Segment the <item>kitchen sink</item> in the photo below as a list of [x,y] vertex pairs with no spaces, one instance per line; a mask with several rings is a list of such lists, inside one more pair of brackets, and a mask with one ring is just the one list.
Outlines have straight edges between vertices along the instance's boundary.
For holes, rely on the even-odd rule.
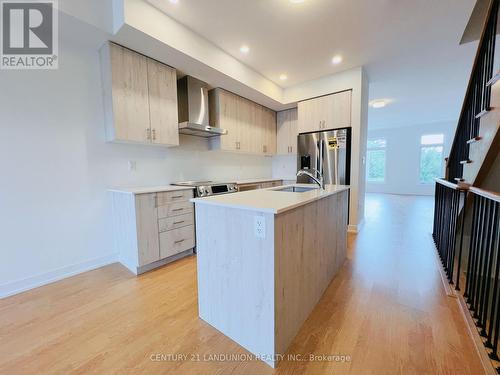
[[275,191],[284,192],[293,192],[298,193],[307,192],[312,190],[316,190],[319,188],[315,187],[308,187],[292,186],[288,186],[283,188],[277,189],[275,189]]

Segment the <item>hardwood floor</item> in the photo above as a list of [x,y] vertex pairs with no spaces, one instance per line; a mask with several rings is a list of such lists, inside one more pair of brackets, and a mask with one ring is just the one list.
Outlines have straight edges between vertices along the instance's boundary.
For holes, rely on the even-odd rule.
[[[367,195],[365,226],[357,237],[351,236],[348,259],[295,339],[287,354],[300,355],[308,360],[311,353],[319,356],[314,361],[285,358],[275,371],[258,360],[238,361],[238,357],[225,361],[216,361],[215,355],[250,355],[246,351],[197,317],[196,262],[193,256],[136,278],[120,265],[116,264],[83,274],[0,301],[0,374],[134,373],[179,374],[395,374],[483,374],[482,368],[455,299],[446,296],[440,278],[430,234],[432,223],[432,202],[431,198],[382,195]],[[322,355],[348,355],[347,361],[325,360]]]

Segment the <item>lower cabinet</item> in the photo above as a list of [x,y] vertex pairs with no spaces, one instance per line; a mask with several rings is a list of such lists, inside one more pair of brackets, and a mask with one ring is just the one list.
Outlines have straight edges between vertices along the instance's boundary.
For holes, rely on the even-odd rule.
[[242,192],[243,191],[247,191],[261,189],[275,187],[283,185],[283,181],[281,180],[273,180],[275,181],[262,182],[258,183],[254,183],[238,184],[238,191]]
[[184,255],[190,254],[195,246],[194,210],[193,205],[189,200],[193,197],[193,189],[187,189],[164,192],[137,194],[115,191],[111,192],[113,209],[113,231],[116,250],[120,255],[120,262],[137,275],[163,265]]
[[161,233],[160,234],[160,258],[166,258],[171,256],[193,248],[195,245],[195,239],[194,226],[192,225],[176,229],[171,230]]

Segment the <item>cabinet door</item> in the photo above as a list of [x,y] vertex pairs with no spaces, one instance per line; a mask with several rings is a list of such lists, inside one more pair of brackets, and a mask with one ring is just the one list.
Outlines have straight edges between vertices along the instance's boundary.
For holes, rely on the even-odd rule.
[[160,259],[159,236],[158,219],[156,203],[156,194],[141,194],[136,196],[135,200],[136,208],[137,233],[138,249],[138,255],[139,267],[156,261]]
[[252,125],[250,121],[250,102],[240,96],[236,96],[237,114],[236,118],[237,124],[237,131],[238,151],[248,153],[252,152],[252,142],[250,133],[250,129]]
[[320,102],[321,102],[320,98],[299,102],[298,105],[298,129],[299,133],[312,132],[321,130],[321,127],[323,119],[322,113],[323,107]]
[[297,108],[294,108],[289,110],[283,111],[277,113],[277,153],[281,155],[296,154],[297,139],[298,131],[298,121],[297,117],[298,113]]
[[250,115],[245,130],[245,135],[250,143],[250,152],[254,154],[262,153],[262,130],[260,126],[260,122],[262,121],[262,113],[261,106],[256,103],[249,101],[250,111]]
[[297,147],[298,125],[298,113],[297,108],[293,108],[288,111],[289,113],[289,131],[288,135],[289,137],[290,153],[293,154],[297,154]]
[[290,134],[290,110],[282,111],[277,113],[277,155],[285,155],[290,153],[290,146],[289,142]]
[[112,113],[109,120],[112,124],[107,124],[115,129],[111,140],[141,142],[150,142],[150,127],[147,64],[147,58],[115,44],[108,44],[109,52],[107,55],[110,59],[108,67],[109,71],[103,65],[103,75],[107,74],[111,74],[111,83]]
[[176,70],[153,60],[148,59],[147,63],[148,69],[148,80],[150,111],[151,133],[152,143],[159,144],[177,146],[179,145],[178,116],[177,103],[177,89]]
[[276,113],[275,111],[268,109],[269,113],[268,132],[268,143],[267,154],[270,155],[275,155],[277,151],[277,132]]
[[329,109],[329,115],[327,119],[327,128],[338,128],[347,127],[351,126],[351,97],[352,91],[348,91],[342,92],[337,94],[331,95],[331,99]]
[[219,103],[218,102],[219,118],[219,126],[228,131],[228,134],[220,137],[222,150],[233,151],[237,151],[240,149],[239,140],[239,126],[237,114],[237,96],[234,95],[223,90],[217,90],[218,99]]
[[267,108],[263,107],[263,140],[261,152],[266,155],[271,155],[275,154],[276,150],[276,116],[275,112]]

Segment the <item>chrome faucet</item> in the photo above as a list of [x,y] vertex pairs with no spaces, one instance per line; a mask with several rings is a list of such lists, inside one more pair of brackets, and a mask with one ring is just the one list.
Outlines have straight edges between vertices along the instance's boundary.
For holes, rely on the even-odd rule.
[[[317,170],[313,168],[309,169],[313,171],[314,171],[316,175],[313,174],[307,169],[302,169],[297,172],[296,176],[298,177],[304,175],[308,176],[309,177],[316,183],[320,186],[320,188],[324,190],[325,189],[324,182],[323,174]],[[319,178],[315,176],[315,175],[319,176]]]

